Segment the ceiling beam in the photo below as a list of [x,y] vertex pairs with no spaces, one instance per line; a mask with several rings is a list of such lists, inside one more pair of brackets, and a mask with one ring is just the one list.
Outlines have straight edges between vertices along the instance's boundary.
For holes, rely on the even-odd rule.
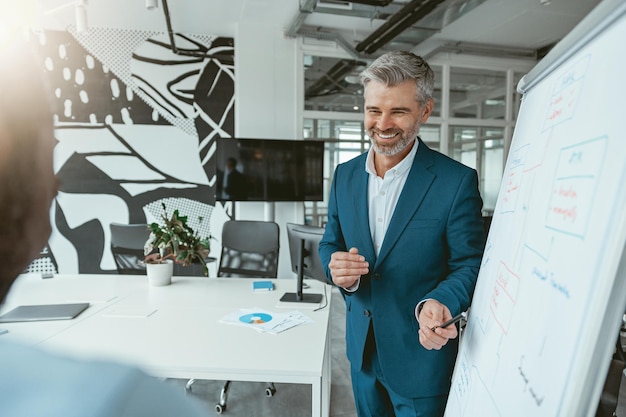
[[345,76],[352,72],[355,67],[366,65],[361,61],[342,59],[335,64],[332,68],[305,91],[305,98],[333,94],[341,91],[343,87],[339,82],[339,80],[343,80]]
[[368,54],[372,54],[389,42],[405,30],[430,13],[445,0],[414,0],[410,2],[398,12],[390,17],[387,21],[356,46],[355,50]]

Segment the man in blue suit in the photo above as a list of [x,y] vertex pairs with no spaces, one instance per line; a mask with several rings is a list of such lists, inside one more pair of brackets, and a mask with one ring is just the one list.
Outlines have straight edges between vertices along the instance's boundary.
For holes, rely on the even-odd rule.
[[361,75],[365,101],[365,127],[371,140],[371,150],[337,167],[330,192],[328,221],[319,252],[329,280],[342,289],[346,303],[346,343],[358,416],[433,417],[443,415],[458,346],[456,325],[441,328],[436,326],[469,308],[485,243],[481,213],[482,204],[476,171],[428,148],[418,135],[420,126],[427,121],[433,109],[434,73],[421,57],[407,52],[390,52],[375,60]]

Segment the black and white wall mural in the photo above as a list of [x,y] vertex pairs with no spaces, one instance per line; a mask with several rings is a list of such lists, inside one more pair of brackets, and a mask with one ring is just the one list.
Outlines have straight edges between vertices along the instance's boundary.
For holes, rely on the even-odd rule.
[[[164,201],[170,212],[178,208],[205,237],[211,234],[210,219],[216,209],[214,200],[215,164],[213,157],[216,137],[233,137],[234,126],[234,39],[213,36],[158,33],[91,28],[87,34],[76,34],[71,27],[68,31],[45,31],[38,36],[43,68],[54,97],[56,130],[55,167],[61,186],[51,213],[53,232],[41,258],[31,264],[31,271],[70,273],[103,273],[117,271],[110,250],[110,223],[147,223],[159,218]],[[175,53],[170,46],[172,38],[181,53]]]

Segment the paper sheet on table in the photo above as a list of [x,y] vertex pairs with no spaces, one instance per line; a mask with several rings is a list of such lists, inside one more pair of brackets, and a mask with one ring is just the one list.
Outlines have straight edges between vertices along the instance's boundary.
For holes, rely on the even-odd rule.
[[311,323],[314,321],[299,311],[278,312],[274,312],[259,308],[243,308],[226,315],[219,321],[224,323],[240,325],[252,328],[260,332],[265,332],[273,334],[277,334],[298,325]]
[[138,318],[146,318],[158,311],[154,308],[144,307],[146,308],[136,307],[138,308],[128,307],[121,307],[117,308],[103,312],[102,317],[122,317],[129,318],[127,317]]

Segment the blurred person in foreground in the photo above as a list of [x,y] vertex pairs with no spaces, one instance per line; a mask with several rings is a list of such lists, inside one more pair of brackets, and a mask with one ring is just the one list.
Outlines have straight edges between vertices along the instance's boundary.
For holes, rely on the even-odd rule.
[[353,391],[359,417],[434,417],[443,416],[458,347],[458,328],[454,325],[443,328],[436,326],[468,309],[475,286],[485,242],[481,212],[482,205],[476,171],[429,148],[418,135],[420,126],[427,121],[433,110],[434,74],[429,65],[420,57],[408,52],[390,52],[378,58],[361,74],[365,103],[364,125],[371,141],[370,151],[336,167],[330,193],[327,225],[319,250],[328,278],[342,290],[346,304],[346,339],[347,355],[350,362]]
[[[15,41],[10,44],[0,42],[0,218],[4,222],[0,232],[0,301],[4,301],[13,282],[45,245],[51,232],[50,217],[51,204],[57,193],[58,184],[53,169],[53,150],[55,143],[52,114],[42,79],[43,73],[27,42]],[[48,352],[16,341],[9,333],[0,336],[0,416],[47,417],[143,417],[204,416],[207,412],[192,399],[185,398],[183,392],[134,368],[119,364],[91,361],[81,361]]]

